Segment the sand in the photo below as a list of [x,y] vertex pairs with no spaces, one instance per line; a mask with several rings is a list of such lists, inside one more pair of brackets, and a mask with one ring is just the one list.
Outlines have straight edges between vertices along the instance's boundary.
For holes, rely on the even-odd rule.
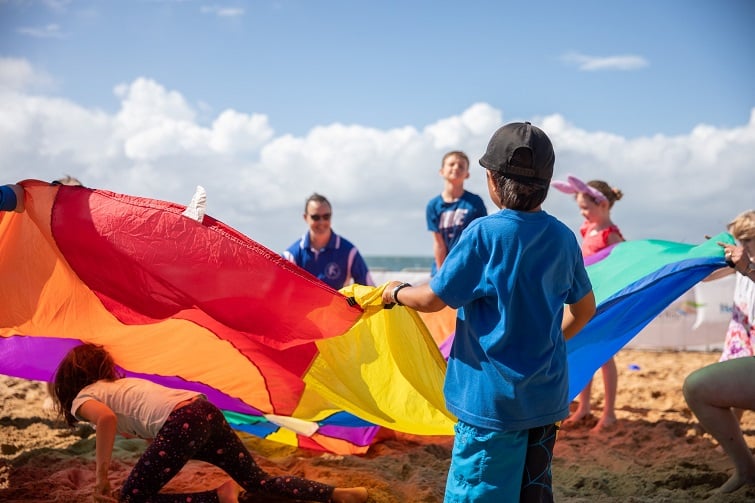
[[[590,423],[561,432],[556,445],[553,470],[555,498],[560,502],[730,502],[755,501],[755,487],[746,487],[728,496],[712,492],[731,475],[732,465],[710,436],[702,432],[680,393],[683,380],[691,371],[718,360],[718,353],[690,352],[656,352],[624,349],[616,357],[619,370],[618,422],[610,432],[590,433]],[[95,449],[93,429],[84,425],[72,431],[45,409],[46,390],[43,383],[0,377],[0,501],[76,502],[91,501]],[[451,437],[424,437],[388,434],[363,456],[339,456],[289,447],[241,434],[245,442],[255,454],[258,463],[270,472],[295,474],[341,486],[364,485],[370,490],[370,502],[441,502],[452,441]],[[165,490],[175,491],[216,487],[226,479],[222,471],[200,462],[190,462]],[[116,487],[121,484],[146,444],[141,441],[117,438],[111,470],[111,484]],[[741,423],[750,447],[755,447],[755,413],[746,412]],[[597,373],[593,389],[594,412],[599,414],[602,403],[602,383]]]

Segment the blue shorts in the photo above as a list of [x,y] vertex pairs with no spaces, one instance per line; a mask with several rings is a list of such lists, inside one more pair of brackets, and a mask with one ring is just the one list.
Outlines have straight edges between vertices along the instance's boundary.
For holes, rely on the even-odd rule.
[[444,503],[462,503],[549,502],[553,502],[551,466],[557,426],[553,424],[526,430],[504,432],[475,427],[459,420],[455,427],[455,437],[444,499]]

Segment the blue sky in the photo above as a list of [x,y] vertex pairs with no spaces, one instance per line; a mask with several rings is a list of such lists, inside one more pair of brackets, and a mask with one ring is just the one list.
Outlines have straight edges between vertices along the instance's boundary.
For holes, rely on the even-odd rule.
[[[586,179],[601,178],[625,191],[613,217],[630,239],[658,238],[694,242],[719,231],[736,214],[755,205],[749,185],[755,167],[755,3],[745,0],[516,2],[502,1],[261,1],[257,2],[147,1],[0,1],[0,109],[0,170],[7,182],[25,178],[52,179],[69,172],[93,187],[187,203],[197,184],[208,189],[208,212],[278,252],[304,231],[300,206],[312,191],[324,192],[334,203],[334,229],[354,241],[365,254],[430,254],[431,242],[424,224],[424,205],[443,185],[437,172],[443,152],[459,148],[473,159],[468,188],[487,199],[483,173],[476,162],[494,129],[507,122],[527,119],[546,129],[557,149],[556,178],[570,172]],[[580,223],[574,202],[553,191],[545,207],[576,230]]]

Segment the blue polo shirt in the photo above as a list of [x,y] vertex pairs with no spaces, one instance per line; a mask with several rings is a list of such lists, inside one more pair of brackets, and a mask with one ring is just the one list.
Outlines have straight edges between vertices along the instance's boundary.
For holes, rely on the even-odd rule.
[[301,239],[292,244],[282,255],[286,259],[302,268],[333,288],[338,290],[353,282],[362,285],[375,286],[366,263],[356,247],[349,241],[333,232],[326,246],[318,250],[312,250],[309,232],[305,232]]

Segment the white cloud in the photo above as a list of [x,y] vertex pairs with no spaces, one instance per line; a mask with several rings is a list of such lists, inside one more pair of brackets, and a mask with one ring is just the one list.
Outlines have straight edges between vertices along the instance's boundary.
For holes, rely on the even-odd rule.
[[7,91],[17,91],[30,88],[43,87],[49,87],[53,80],[46,74],[34,69],[28,61],[24,59],[0,57],[0,92]]
[[618,70],[625,71],[643,68],[649,65],[648,61],[641,56],[633,55],[619,55],[603,57],[591,56],[574,52],[563,55],[562,60],[568,64],[575,64],[580,70],[587,71],[612,70]]
[[274,133],[269,124],[266,116],[259,114],[247,115],[231,110],[225,110],[213,123],[211,133],[210,145],[216,152],[223,153],[242,152],[246,150],[256,150],[272,138]]
[[43,3],[49,8],[54,11],[62,12],[66,10],[68,6],[72,3],[72,0],[43,0],[42,4]]
[[[472,162],[472,174],[465,187],[483,197],[491,211],[483,170],[477,163],[494,131],[506,121],[503,111],[481,102],[433,124],[384,130],[358,125],[328,124],[315,127],[303,136],[274,133],[266,115],[227,109],[203,125],[197,120],[198,112],[177,90],[169,90],[153,80],[141,78],[115,88],[120,108],[113,114],[29,91],[25,83],[37,79],[36,71],[22,60],[0,59],[0,161],[6,183],[28,178],[52,180],[67,173],[79,178],[88,186],[187,204],[197,184],[206,187],[209,214],[279,252],[306,230],[301,216],[304,200],[313,191],[324,193],[334,204],[334,229],[355,242],[365,254],[431,255],[431,241],[424,222],[425,203],[443,188],[438,172],[442,155],[450,149],[466,150]],[[547,131],[556,148],[556,178],[572,173],[586,179],[600,178],[621,189],[626,196],[614,206],[613,217],[628,239],[654,238],[699,243],[705,235],[717,234],[734,215],[753,206],[750,183],[755,157],[755,108],[747,124],[725,129],[701,124],[685,135],[626,138],[609,132],[584,130],[559,114],[527,118]],[[581,219],[573,198],[552,190],[544,208],[576,229]]]
[[137,160],[156,160],[164,156],[185,155],[209,155],[213,152],[232,155],[257,150],[274,135],[266,116],[260,114],[248,115],[231,110],[224,111],[214,121],[209,129],[198,125],[195,112],[179,92],[166,90],[163,86],[149,79],[139,78],[129,85],[123,84],[116,87],[115,94],[121,101],[121,107],[115,118],[116,136],[122,139],[127,157]]
[[130,84],[119,84],[114,91],[115,95],[122,100],[122,107],[118,115],[125,125],[135,129],[139,129],[168,120],[188,122],[193,122],[196,114],[178,91],[168,91],[158,83],[146,78],[139,78]]
[[484,136],[501,126],[501,112],[484,103],[477,103],[470,107],[460,115],[440,120],[426,128],[426,132],[432,140],[434,147],[449,150],[455,150],[457,145],[463,144],[473,138]]
[[202,6],[200,10],[203,14],[210,14],[215,15],[219,17],[230,18],[235,18],[243,16],[245,14],[245,10],[243,8],[233,7],[226,7],[214,5],[212,6]]
[[36,38],[64,38],[66,35],[61,30],[59,25],[52,23],[44,26],[32,27],[21,27],[17,29],[18,33]]

